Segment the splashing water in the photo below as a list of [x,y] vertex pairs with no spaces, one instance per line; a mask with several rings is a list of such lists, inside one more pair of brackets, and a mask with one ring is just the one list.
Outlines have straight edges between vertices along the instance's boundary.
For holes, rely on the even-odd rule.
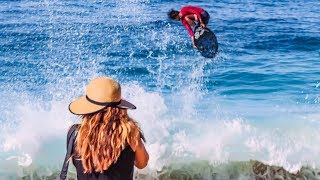
[[[38,178],[57,177],[64,157],[66,131],[71,124],[81,121],[68,112],[68,104],[83,94],[85,86],[94,76],[110,76],[120,81],[125,98],[137,105],[138,109],[128,113],[139,122],[147,138],[146,146],[150,155],[150,160],[147,168],[143,170],[136,170],[135,179],[176,179],[189,177],[193,179],[249,179],[254,177],[252,169],[254,163],[249,160],[257,160],[269,165],[268,170],[280,166],[293,173],[302,172],[305,177],[319,178],[316,172],[313,176],[307,174],[319,168],[320,148],[315,145],[320,143],[319,94],[319,21],[316,1],[304,2],[279,2],[270,1],[263,3],[249,1],[229,3],[225,2],[202,2],[187,4],[203,6],[212,16],[211,21],[208,26],[215,31],[221,49],[216,59],[207,59],[200,56],[198,52],[192,49],[188,35],[179,22],[168,21],[165,13],[171,8],[179,9],[183,4],[176,2],[142,0],[120,1],[4,1],[0,2],[0,60],[1,65],[0,78],[0,107],[2,116],[0,118],[0,178]],[[71,168],[70,173],[73,177],[76,173]]]

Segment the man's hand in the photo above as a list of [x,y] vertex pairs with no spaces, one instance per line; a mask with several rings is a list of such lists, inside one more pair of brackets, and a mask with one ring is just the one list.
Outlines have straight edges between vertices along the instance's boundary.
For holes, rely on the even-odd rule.
[[194,40],[194,36],[191,37],[193,48],[197,49],[197,47],[195,45]]
[[200,24],[202,28],[206,28],[206,25],[203,23]]

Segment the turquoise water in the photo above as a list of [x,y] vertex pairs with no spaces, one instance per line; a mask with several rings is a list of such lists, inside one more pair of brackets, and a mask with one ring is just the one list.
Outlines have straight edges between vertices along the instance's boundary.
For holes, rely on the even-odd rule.
[[[177,162],[188,165],[190,161],[204,161],[213,166],[243,161],[248,162],[252,159],[271,165],[283,167],[291,172],[295,172],[303,166],[320,168],[320,115],[319,111],[320,97],[320,22],[319,1],[277,1],[271,0],[260,2],[251,0],[243,1],[187,1],[183,4],[179,1],[147,0],[75,1],[45,0],[7,1],[0,1],[0,113],[0,177],[13,178],[25,176],[37,172],[42,178],[58,172],[64,159],[66,131],[69,125],[80,120],[68,112],[68,103],[83,94],[85,86],[91,78],[102,76],[110,76],[118,80],[123,86],[123,96],[135,104],[139,109],[130,112],[131,116],[139,122],[146,136],[150,160],[147,170],[139,173],[160,177],[156,174],[165,167]],[[215,33],[218,39],[220,51],[216,59],[206,59],[193,49],[187,33],[181,23],[168,20],[166,13],[171,8],[180,9],[183,5],[197,5],[206,9],[212,15],[208,25]],[[224,175],[230,171],[219,170]]]

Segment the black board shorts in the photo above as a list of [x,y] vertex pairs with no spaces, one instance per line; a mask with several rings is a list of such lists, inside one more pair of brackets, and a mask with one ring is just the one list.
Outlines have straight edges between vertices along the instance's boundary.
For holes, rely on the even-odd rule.
[[205,11],[201,13],[201,16],[203,23],[207,25],[209,21],[210,17],[209,13],[206,11]]

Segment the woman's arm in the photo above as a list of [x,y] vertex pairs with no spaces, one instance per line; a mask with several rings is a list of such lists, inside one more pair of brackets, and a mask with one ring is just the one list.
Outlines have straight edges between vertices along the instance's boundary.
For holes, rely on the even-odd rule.
[[149,158],[149,156],[147,150],[146,150],[144,145],[142,141],[140,133],[139,132],[138,138],[134,140],[132,139],[130,143],[129,141],[129,144],[131,148],[135,153],[135,161],[134,163],[137,168],[142,169],[147,166]]
[[149,158],[148,152],[147,152],[143,143],[139,135],[138,145],[136,146],[135,155],[135,166],[140,169],[141,169],[147,166]]

